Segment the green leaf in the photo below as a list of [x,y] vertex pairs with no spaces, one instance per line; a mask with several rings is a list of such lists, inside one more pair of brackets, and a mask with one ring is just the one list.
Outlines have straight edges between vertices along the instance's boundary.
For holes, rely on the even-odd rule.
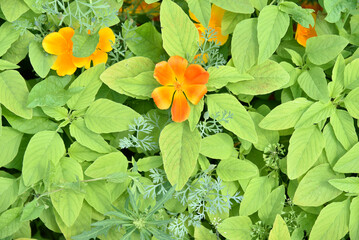
[[2,149],[0,152],[0,167],[4,166],[13,160],[17,154],[23,135],[23,134],[9,127],[3,127],[2,129],[2,133],[0,136],[0,149]]
[[320,35],[322,36],[313,37],[308,39],[306,45],[306,53],[309,60],[313,63],[317,65],[321,65],[326,63],[337,57],[340,52],[347,46],[348,42],[345,38],[337,35]]
[[[135,55],[140,56],[147,57],[154,61],[154,62],[158,62],[165,59],[166,54],[162,46],[162,38],[160,33],[159,33],[151,22],[148,22],[138,27],[133,31],[130,31],[125,35],[126,43],[128,47]],[[124,32],[124,27],[122,31]]]
[[353,90],[349,92],[349,94],[345,97],[344,102],[346,108],[351,116],[357,119],[359,119],[359,87],[358,87]]
[[239,101],[233,96],[229,94],[213,94],[207,96],[207,103],[209,114],[213,116],[217,113],[221,113],[225,110],[233,114],[232,118],[228,120],[228,122],[223,121],[219,123],[225,128],[230,131],[231,131],[239,137],[253,143],[257,142],[258,138],[255,129],[254,123],[249,114]]
[[329,117],[330,117],[335,113],[336,109],[332,102],[324,103],[320,102],[316,102],[310,106],[303,114],[295,126],[295,128],[308,127],[321,121],[325,120]]
[[209,77],[208,83],[206,85],[209,91],[213,91],[214,90],[219,89],[225,86],[229,83],[234,83],[247,80],[251,80],[255,79],[250,75],[245,73],[239,73],[236,68],[228,66],[219,66],[217,67],[211,67],[208,69]]
[[98,91],[102,84],[100,80],[100,75],[105,69],[105,64],[99,64],[85,71],[78,77],[73,81],[69,88],[69,90],[80,87],[84,88],[82,91],[74,95],[68,100],[67,104],[70,109],[75,110],[81,110],[89,106],[93,102]]
[[346,235],[348,231],[349,219],[349,206],[350,200],[346,200],[342,202],[335,202],[331,203],[323,208],[315,222],[309,237],[309,240],[324,240],[322,239],[331,240],[337,240],[342,238]]
[[279,214],[277,214],[274,222],[273,227],[269,234],[269,240],[291,240],[290,234],[287,226],[285,222]]
[[153,75],[154,63],[150,59],[143,57],[131,57],[133,58],[126,59],[109,67],[101,76],[101,79],[108,87],[117,92],[134,98],[145,99],[151,98],[151,94],[155,88],[161,86],[154,78]]
[[354,144],[358,142],[358,138],[355,129],[354,125],[354,121],[350,115],[346,111],[337,109],[336,110],[330,119],[330,123],[332,126],[335,134],[337,138],[342,145],[346,150],[349,150]]
[[[0,56],[3,56],[11,46],[19,37],[20,36],[20,32],[16,30],[12,24],[8,22],[6,22],[0,26]],[[3,1],[0,3],[6,2],[8,1]]]
[[2,239],[6,239],[4,238],[9,237],[15,233],[19,230],[21,226],[20,217],[22,209],[22,207],[15,207],[17,208],[12,208],[4,212],[0,215],[0,238]]
[[348,10],[353,10],[356,8],[356,4],[357,4],[356,0],[324,0],[324,7],[326,11],[328,14],[325,20],[331,23],[333,23],[338,22],[341,16],[341,12],[348,12]]
[[258,139],[258,141],[257,142],[253,144],[258,150],[263,151],[268,145],[278,143],[279,141],[279,133],[276,131],[267,130],[260,127],[258,125],[263,119],[264,117],[260,114],[256,112],[249,112],[249,113],[255,124],[255,128],[257,133]]
[[[53,193],[50,195],[52,203],[56,211],[60,216],[62,220],[68,227],[72,226],[75,222],[80,213],[82,206],[85,194],[81,192],[73,190],[74,189],[65,188],[59,191],[55,188]],[[73,182],[77,184],[78,180],[83,180],[83,174],[81,166],[77,161],[70,158],[62,158],[59,163],[55,171],[54,176],[53,183],[58,184],[69,183]]]
[[254,7],[258,10],[261,11],[266,5],[267,7],[268,1],[266,0],[250,0],[251,3],[253,7]]
[[198,46],[197,45],[199,39],[199,35],[198,31],[195,26],[190,19],[177,4],[169,0],[166,0],[162,2],[160,11],[161,21],[162,36],[163,40],[163,46],[167,53],[171,56],[177,55],[189,60],[193,59],[197,51]]
[[286,197],[285,193],[285,189],[283,185],[281,185],[272,191],[264,204],[259,208],[258,213],[259,218],[266,224],[269,225],[276,224],[274,221],[275,221],[277,214],[281,214],[283,209]]
[[287,167],[288,175],[289,179],[295,179],[307,172],[314,164],[317,160],[322,152],[325,145],[325,139],[316,125],[306,128],[300,128],[296,129],[290,139],[289,144],[287,159]]
[[1,9],[7,21],[12,22],[16,20],[23,14],[29,10],[29,7],[25,4],[23,0],[14,0],[10,1],[2,0],[0,3]]
[[11,44],[11,46],[2,57],[2,59],[11,62],[15,64],[17,64],[21,61],[28,55],[29,49],[29,45],[34,39],[35,37],[36,36],[29,31],[27,29],[24,34],[19,37],[15,42]]
[[23,166],[23,173],[22,177],[26,186],[29,186],[35,183],[44,178],[48,175],[48,168],[51,161],[55,165],[66,152],[64,144],[62,138],[56,132],[52,131],[43,131],[34,135],[31,139],[27,147],[24,155]]
[[216,171],[219,177],[224,181],[234,181],[242,179],[249,179],[251,178],[259,175],[259,171],[256,165],[251,162],[252,161],[235,159],[231,158],[231,159],[224,160],[219,163],[217,167]]
[[[92,103],[86,112],[84,118],[87,128],[96,133],[104,133],[119,132],[124,131],[129,129],[129,125],[132,123],[135,118],[141,117],[141,115],[136,112],[129,107],[126,106],[119,103],[114,102],[107,99],[99,99]],[[120,117],[121,121],[118,121]]]
[[259,49],[258,60],[258,64],[262,63],[270,57],[275,51],[279,45],[281,40],[284,36],[287,31],[289,24],[289,16],[285,13],[280,11],[278,6],[270,5],[263,8],[259,15],[258,20],[258,28],[257,26],[258,36]]
[[128,162],[126,157],[120,152],[113,152],[100,157],[86,169],[85,174],[86,175],[93,178],[99,178],[106,177],[111,174],[119,172],[126,172],[127,170]]
[[41,42],[36,41],[32,41],[29,46],[29,56],[31,64],[35,71],[41,78],[45,78],[49,72],[51,67],[54,63],[55,62],[57,57],[54,55],[49,54],[45,52],[42,46]]
[[335,64],[333,68],[332,75],[332,79],[333,85],[332,89],[333,89],[331,93],[330,92],[330,97],[334,98],[340,95],[344,88],[344,77],[345,65],[345,61],[342,55],[340,53],[337,58]]
[[251,16],[248,14],[244,14],[236,13],[229,11],[225,11],[223,18],[222,17],[221,28],[222,34],[225,35],[233,33],[233,32],[235,28],[238,23],[245,19],[247,19]]
[[228,11],[239,13],[245,13],[249,14],[253,13],[254,9],[250,1],[251,0],[210,0],[212,3]]
[[226,159],[230,157],[234,149],[233,145],[234,145],[232,138],[227,134],[225,133],[216,133],[218,134],[211,135],[202,139],[201,142],[201,147],[199,153],[207,157],[217,159]]
[[309,28],[309,24],[310,25],[314,26],[315,22],[313,17],[311,13],[314,10],[310,9],[305,9],[293,2],[281,2],[279,5],[279,9],[284,12],[290,15],[294,21],[295,21],[301,25],[306,28]]
[[9,70],[4,72],[0,73],[0,103],[8,109],[14,113],[19,116],[27,119],[31,119],[32,115],[32,109],[26,107],[26,103],[28,96],[29,92],[24,79],[17,71]]
[[162,157],[160,156],[148,156],[150,157],[140,158],[137,162],[137,166],[139,171],[144,171],[146,172],[150,170],[151,169],[155,168],[159,168],[163,163]]
[[227,86],[231,92],[237,95],[239,94],[254,95],[260,95],[270,93],[280,89],[289,82],[290,77],[286,70],[279,64],[270,60],[268,60],[263,63],[259,65],[252,67],[248,72],[255,80],[243,81],[236,83],[231,83]]
[[359,173],[359,143],[357,143],[347,152],[338,160],[333,169],[338,172],[345,173]]
[[90,161],[94,161],[99,157],[104,155],[105,154],[98,153],[88,148],[83,146],[76,141],[70,146],[69,150],[68,148],[68,153],[70,157],[78,161],[79,162]]
[[350,205],[350,211],[349,230],[349,235],[351,239],[358,239],[359,237],[359,197],[355,197],[352,201]]
[[317,166],[310,170],[304,177],[300,182],[297,188],[293,199],[293,203],[300,206],[310,206],[315,207],[320,206],[328,202],[341,194],[342,192],[334,187],[328,182],[332,179],[342,178],[345,177],[341,174],[336,174],[331,168],[329,164],[325,163]]
[[81,31],[77,29],[71,40],[72,40],[73,44],[73,56],[79,58],[88,57],[93,53],[95,52],[97,44],[99,43],[99,36],[98,32],[93,32],[95,33],[88,34],[87,31]]
[[346,177],[348,178],[340,179],[333,179],[329,180],[329,183],[336,188],[342,191],[344,191],[350,193],[359,194],[359,178],[357,177]]
[[85,198],[86,202],[90,205],[97,211],[103,214],[114,210],[113,207],[111,200],[110,194],[107,187],[105,186],[106,182],[104,181],[93,181],[95,182],[91,182],[87,183],[87,185],[85,189],[86,193]]
[[191,111],[188,120],[191,131],[192,131],[196,128],[199,121],[201,117],[201,114],[204,108],[204,101],[202,98],[197,105],[193,105],[192,103],[188,103],[190,104]]
[[26,204],[21,215],[21,221],[30,221],[35,219],[39,217],[45,208],[45,205],[39,204],[38,200],[36,199],[35,199],[30,202]]
[[78,118],[72,122],[70,126],[70,130],[71,136],[72,136],[82,145],[86,147],[99,153],[107,153],[111,152],[112,149],[102,137],[102,136],[93,132],[87,128],[83,119]]
[[257,63],[258,56],[258,52],[257,27],[257,20],[258,19],[254,18],[244,20],[237,24],[234,30],[232,40],[231,46],[231,50],[233,62],[235,66],[240,73],[244,73]]
[[[355,59],[346,66],[345,65],[344,74],[344,87],[347,89],[354,89],[358,87],[359,87],[359,79],[358,81],[359,75],[359,59]],[[343,82],[343,79],[342,80]]]
[[208,28],[209,20],[210,22],[211,12],[211,4],[209,0],[188,0],[187,2],[190,10],[196,17],[202,25],[206,28]]
[[266,201],[270,194],[271,190],[271,183],[267,176],[263,176],[265,177],[258,177],[251,179],[247,187],[243,196],[243,199],[240,205],[239,215],[243,216],[247,216],[251,215],[257,211]]
[[19,66],[8,61],[0,59],[0,71],[7,70],[16,69],[20,68]]
[[210,230],[202,225],[198,226],[200,227],[195,227],[194,232],[194,238],[197,240],[217,240],[217,238],[215,234]]
[[341,144],[337,139],[334,132],[333,127],[329,124],[328,124],[324,127],[323,134],[323,135],[326,141],[325,142],[325,150],[328,161],[332,167],[334,166],[338,159],[342,156],[347,152]]
[[9,208],[13,203],[17,200],[19,192],[19,182],[17,179],[5,177],[0,177],[0,212],[2,212]]
[[304,98],[297,98],[295,100],[280,104],[275,108],[267,115],[264,118],[259,124],[259,126],[265,129],[274,130],[279,130],[288,129],[294,127],[305,111],[311,106],[312,102]]
[[315,67],[307,71],[302,72],[300,76],[298,78],[298,82],[300,86],[304,91],[307,95],[313,99],[318,100],[325,102],[329,102],[329,94],[327,86],[327,83],[323,69],[322,69],[318,67]]
[[226,238],[232,240],[249,240],[253,238],[251,238],[251,234],[252,228],[251,230],[252,223],[250,218],[246,216],[234,216],[236,217],[231,217],[224,220],[218,225],[218,232]]
[[164,169],[166,173],[168,179],[172,186],[176,184],[176,190],[182,189],[185,184],[195,168],[200,148],[201,136],[196,128],[192,133],[187,122],[181,123],[172,123],[166,126],[161,132],[159,140],[159,145],[162,153]]
[[68,109],[64,107],[41,107],[41,108],[46,115],[52,118],[53,118],[58,121],[66,119],[68,116]]

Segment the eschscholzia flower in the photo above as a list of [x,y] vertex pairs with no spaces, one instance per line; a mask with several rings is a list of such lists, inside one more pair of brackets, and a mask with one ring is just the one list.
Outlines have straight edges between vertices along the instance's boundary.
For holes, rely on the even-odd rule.
[[115,36],[113,32],[110,28],[106,27],[107,28],[100,29],[99,32],[99,41],[96,47],[96,50],[88,57],[81,58],[73,57],[73,62],[75,66],[81,68],[81,67],[85,67],[86,69],[90,68],[91,64],[91,60],[93,62],[93,66],[94,66],[101,63],[106,63],[108,58],[107,52],[111,51],[112,50],[112,46],[111,44],[115,42]]
[[144,0],[126,0],[125,3],[129,4],[129,6],[125,8],[121,8],[120,11],[128,14],[145,14],[155,18],[159,16],[159,10],[160,4],[161,3],[157,2],[151,4],[147,4]]
[[188,101],[195,105],[200,101],[207,91],[207,87],[205,85],[208,81],[209,73],[199,65],[195,64],[188,65],[187,60],[179,56],[173,56],[167,61],[169,62],[164,61],[157,63],[154,72],[154,77],[162,86],[155,89],[152,93],[152,98],[159,109],[168,109],[172,105],[171,111],[172,115],[172,120],[176,122],[182,122],[188,119],[190,112],[190,107]]
[[[227,41],[228,39],[228,35],[222,35],[222,30],[221,25],[225,10],[213,4],[212,4],[210,21],[209,22],[208,28],[213,29],[213,33],[209,41],[217,41],[220,45],[224,45]],[[192,19],[197,22],[195,25],[199,32],[200,37],[200,41],[203,43],[204,39],[203,35],[207,29],[203,26],[192,12],[189,12]]]
[[[317,36],[317,34],[315,30],[315,26],[311,26],[310,24],[309,28],[306,28],[299,24],[298,23],[295,37],[295,38],[299,44],[305,47],[306,47],[306,43],[309,38]],[[316,13],[320,10],[322,10],[321,6],[316,2],[312,2],[304,1],[301,5],[302,9],[303,8],[313,9],[315,12],[311,14],[316,22]]]
[[73,43],[71,39],[74,34],[74,30],[69,27],[63,27],[58,32],[54,32],[47,35],[43,40],[42,45],[45,51],[49,53],[57,56],[56,62],[52,65],[51,69],[55,70],[59,76],[71,75],[75,72],[77,68],[73,62],[73,53],[72,51],[73,47]]

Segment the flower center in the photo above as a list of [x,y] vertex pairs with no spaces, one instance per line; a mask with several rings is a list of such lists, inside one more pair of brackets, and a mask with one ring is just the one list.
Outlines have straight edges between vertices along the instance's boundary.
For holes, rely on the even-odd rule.
[[182,84],[176,81],[174,85],[176,91],[181,91],[182,85]]

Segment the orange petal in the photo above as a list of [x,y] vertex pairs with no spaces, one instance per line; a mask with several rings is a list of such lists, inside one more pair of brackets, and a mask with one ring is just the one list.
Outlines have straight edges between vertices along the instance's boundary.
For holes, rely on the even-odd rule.
[[154,78],[162,85],[171,85],[175,84],[176,80],[175,74],[174,73],[169,64],[168,62],[163,61],[156,64],[154,72]]
[[211,12],[210,23],[209,21],[209,26],[217,27],[221,27],[222,20],[225,12],[225,10],[213,4],[212,5]]
[[60,34],[56,32],[54,32],[49,34],[43,39],[42,44],[42,45],[45,51],[51,54],[57,55],[61,55],[67,52],[68,50],[68,45],[66,39]]
[[59,30],[59,34],[61,34],[66,40],[70,49],[72,49],[73,45],[73,44],[72,40],[71,40],[74,34],[74,30],[70,27],[64,27]]
[[168,61],[168,63],[173,71],[177,79],[177,81],[182,82],[183,82],[183,77],[185,73],[186,69],[188,65],[188,61],[185,59],[179,56],[172,56]]
[[[317,34],[315,30],[315,27],[312,27],[310,24],[309,28],[306,28],[299,24],[297,24],[297,29],[296,31],[295,38],[299,44],[305,47],[306,47],[306,43],[309,38],[317,36]],[[312,14],[315,20],[316,18],[316,16],[313,12]]]
[[85,66],[90,66],[91,60],[90,56],[88,57],[80,58],[72,56],[72,60],[75,66],[79,68],[81,68]]
[[100,39],[99,37],[99,42],[96,48],[99,49],[100,49],[105,52],[108,52],[112,50],[112,46],[115,42],[115,36],[113,32],[110,28],[106,27],[108,28],[104,28],[99,31]]
[[106,52],[100,50],[96,50],[91,56],[92,62],[93,60],[93,65],[96,66],[98,64],[102,63],[106,63],[108,58],[108,56]]
[[199,23],[199,21],[195,15],[189,10],[189,15],[191,19],[198,23]]
[[227,41],[228,39],[228,35],[222,35],[222,34],[221,30],[222,31],[220,27],[214,27],[214,33],[209,40],[210,41],[217,41],[217,42],[220,46],[224,45]]
[[184,77],[185,78],[184,85],[206,84],[208,82],[209,74],[206,70],[199,65],[197,64],[191,64],[186,70]]
[[174,87],[162,86],[164,87],[159,87],[153,90],[152,95],[151,95],[154,100],[155,103],[158,108],[164,110],[162,109],[167,109],[170,107],[175,89]]
[[72,59],[72,55],[70,54],[64,54],[58,56],[55,62],[51,68],[55,70],[59,76],[72,75],[76,70],[77,69],[75,65],[73,64]]
[[201,84],[196,84],[198,85],[186,85],[182,86],[182,88],[187,98],[192,104],[196,105],[203,97],[207,92],[207,90],[206,86]]
[[173,103],[171,111],[172,115],[172,120],[176,122],[182,122],[188,119],[188,118],[190,114],[190,107],[185,96],[182,91],[176,91],[174,96]]

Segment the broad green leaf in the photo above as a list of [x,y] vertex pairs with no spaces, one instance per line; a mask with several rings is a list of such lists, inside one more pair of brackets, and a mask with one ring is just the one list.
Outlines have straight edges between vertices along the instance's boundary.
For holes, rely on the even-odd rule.
[[218,232],[222,235],[227,239],[232,240],[249,240],[251,239],[252,223],[250,218],[246,216],[234,216],[236,217],[231,217],[224,220],[218,225]]
[[311,15],[312,9],[305,9],[293,2],[281,2],[279,5],[279,9],[284,12],[290,15],[294,21],[295,21],[301,25],[306,28],[309,28],[309,25],[314,26],[315,22],[313,16]]
[[21,225],[20,217],[21,215],[22,207],[16,207],[8,210],[4,212],[0,215],[0,239],[5,239],[9,236],[11,240],[11,235],[15,233],[20,229]]
[[254,95],[260,95],[270,93],[280,89],[289,82],[290,77],[286,70],[279,64],[270,60],[268,60],[263,63],[255,66],[251,68],[248,72],[255,80],[243,81],[236,83],[231,83],[227,86],[231,92],[237,95],[239,94]]
[[357,1],[355,0],[324,0],[324,7],[326,11],[328,14],[325,20],[332,23],[338,22],[341,17],[341,12],[347,12],[350,10],[354,10],[356,7]]
[[201,142],[201,147],[199,153],[207,157],[217,159],[226,159],[230,157],[234,149],[233,144],[234,146],[233,140],[228,134],[224,133],[216,133],[218,134],[211,135],[202,139]]
[[51,161],[54,164],[58,163],[60,159],[65,153],[65,148],[64,143],[62,139],[57,132],[51,131],[43,131],[34,135],[31,139],[27,147],[24,155],[23,166],[23,171],[22,175],[25,185],[29,186],[35,183],[44,178],[48,175],[48,168]]
[[345,97],[344,102],[346,108],[351,116],[357,119],[359,119],[359,87],[358,87],[353,90],[349,92],[349,94]]
[[0,177],[0,212],[2,212],[9,208],[13,203],[17,200],[19,191],[19,182],[17,179],[13,178],[9,178],[6,176],[2,177]]
[[325,150],[327,158],[329,163],[333,168],[337,161],[337,160],[347,152],[341,144],[337,139],[334,132],[333,128],[331,124],[327,124],[324,128],[323,133],[323,135],[325,139]]
[[232,40],[231,47],[231,51],[233,59],[233,62],[235,66],[240,73],[244,73],[257,63],[258,55],[258,51],[257,28],[257,18],[252,18],[248,19],[242,21],[238,23],[234,30]]
[[249,179],[258,175],[259,173],[257,166],[250,161],[246,160],[242,160],[236,159],[230,158],[232,159],[222,160],[218,165],[216,171],[219,177],[224,181],[234,181],[242,179]]
[[350,212],[349,229],[349,235],[351,239],[359,239],[359,197],[355,197],[352,201],[350,205]]
[[187,2],[190,10],[196,17],[202,25],[206,28],[208,28],[209,20],[210,22],[211,12],[211,4],[209,0],[188,0]]
[[97,211],[103,214],[114,210],[113,207],[111,200],[110,194],[106,186],[106,182],[104,181],[95,181],[93,182],[89,182],[86,187],[85,189],[86,193],[85,198],[86,202],[90,205]]
[[287,159],[287,167],[288,175],[289,179],[295,179],[307,172],[314,164],[317,160],[322,152],[325,145],[325,140],[322,134],[316,125],[306,128],[300,128],[296,129],[290,139],[289,144]]
[[321,65],[326,63],[338,56],[339,53],[347,46],[348,42],[345,38],[337,35],[320,35],[322,36],[313,37],[308,39],[306,45],[306,53],[309,60],[313,63],[317,65]]
[[68,153],[70,157],[78,161],[78,162],[91,161],[91,162],[96,160],[99,157],[105,155],[92,150],[88,148],[83,146],[76,141],[70,146],[70,148],[68,149]]
[[71,136],[72,136],[82,145],[86,147],[99,153],[108,153],[112,150],[110,146],[102,137],[102,136],[93,132],[87,128],[83,119],[79,118],[71,122],[70,129]]
[[279,130],[288,129],[294,127],[305,111],[311,106],[312,102],[304,98],[297,98],[295,100],[280,104],[275,108],[267,115],[264,118],[259,124],[259,126],[265,129],[274,130]]
[[223,121],[219,123],[225,128],[230,131],[231,131],[239,137],[253,143],[257,142],[258,138],[255,129],[254,123],[249,114],[239,101],[233,96],[229,94],[213,94],[207,96],[207,102],[208,110],[210,115],[214,116],[219,113],[223,113],[225,111],[232,113],[232,118],[228,119],[228,122]]
[[269,196],[271,191],[271,183],[267,176],[262,176],[264,177],[258,177],[251,179],[245,191],[242,202],[241,201],[239,213],[242,216],[247,216],[251,215],[257,211],[265,202]]
[[30,202],[26,204],[21,215],[21,221],[30,221],[35,219],[39,217],[45,208],[45,205],[39,203],[37,199],[35,199]]
[[264,204],[259,208],[258,213],[259,218],[266,224],[268,225],[272,225],[276,218],[277,214],[281,214],[283,209],[286,197],[285,193],[285,189],[283,185],[281,185],[272,191]]
[[298,78],[298,82],[300,86],[304,91],[307,95],[313,99],[318,100],[325,102],[329,102],[329,94],[327,86],[327,82],[326,80],[324,71],[320,68],[319,67],[315,67],[307,71],[302,72],[300,76]]
[[310,206],[315,207],[320,206],[340,195],[342,192],[334,187],[328,182],[332,179],[343,178],[343,174],[336,174],[327,163],[316,166],[310,170],[304,177],[300,182],[297,188],[293,199],[293,203],[297,205],[304,206]]
[[15,64],[17,64],[21,61],[28,55],[29,49],[29,44],[34,40],[35,36],[36,35],[32,34],[29,30],[26,30],[24,34],[19,37],[15,42],[11,44],[11,46],[2,57],[2,59],[11,62]]
[[[140,56],[147,57],[154,61],[154,62],[158,62],[165,59],[166,54],[162,46],[162,38],[160,33],[159,33],[151,22],[147,22],[134,30],[129,32],[125,35],[126,43],[128,47],[135,55]],[[122,31],[124,31],[124,27],[123,29]]]
[[98,158],[86,169],[85,174],[86,175],[93,178],[99,178],[106,177],[111,174],[119,172],[126,172],[128,164],[127,158],[121,153],[123,152],[113,152]]
[[160,156],[148,156],[150,157],[140,158],[137,162],[137,166],[139,171],[144,171],[146,172],[150,170],[151,169],[155,168],[159,168],[163,163],[162,157]]
[[245,13],[249,14],[253,12],[254,10],[254,9],[250,1],[251,0],[210,0],[212,3],[228,11],[239,13]]
[[[343,90],[344,88],[344,77],[345,65],[345,61],[342,55],[340,53],[337,58],[333,68],[332,75],[332,83],[330,83],[328,84],[329,94],[331,98],[334,98],[339,96]],[[332,87],[330,87],[330,84],[332,84]]]
[[224,15],[222,19],[221,26],[222,35],[232,34],[237,24],[243,20],[248,18],[251,16],[248,14],[244,14],[236,13],[229,11],[225,11]]
[[346,150],[349,150],[354,144],[358,142],[358,138],[355,130],[353,118],[349,115],[347,111],[336,109],[336,111],[332,115],[330,119],[330,123],[332,126],[335,134],[338,140]]
[[0,59],[0,71],[15,69],[21,68],[19,66],[15,64],[5,60]]
[[192,103],[188,103],[190,104],[191,111],[188,120],[191,131],[192,131],[196,128],[199,121],[201,117],[202,112],[204,108],[204,101],[202,98],[197,105],[193,105]]
[[2,0],[0,3],[1,9],[7,21],[12,22],[16,20],[23,14],[29,10],[29,7],[25,4],[23,0],[11,0],[13,1]]
[[0,167],[4,166],[13,160],[17,154],[23,135],[23,134],[9,127],[3,127],[2,129],[2,133],[0,136],[0,150],[1,148],[0,155]]
[[349,219],[349,207],[350,201],[346,200],[342,202],[335,202],[331,203],[323,208],[315,222],[309,237],[309,240],[337,240],[342,238],[346,235],[348,231]]
[[109,67],[101,76],[101,79],[108,87],[117,92],[134,98],[145,99],[150,98],[152,93],[155,88],[161,86],[154,78],[153,75],[154,63],[150,59],[143,57],[131,57],[133,58],[126,59]]
[[267,7],[268,1],[266,0],[250,0],[251,3],[253,7],[254,7],[258,10],[261,11],[266,5]]
[[218,67],[211,67],[208,69],[209,77],[208,82],[206,85],[209,91],[213,91],[214,90],[219,89],[225,86],[229,83],[234,83],[247,80],[251,80],[255,79],[250,75],[245,73],[239,73],[236,68],[228,66],[220,66]]
[[119,103],[114,102],[107,99],[99,99],[92,103],[86,112],[84,118],[87,128],[96,133],[102,133],[119,132],[124,131],[129,129],[129,125],[132,123],[135,118],[141,117],[141,115],[136,112],[129,107],[126,106]]
[[93,102],[98,91],[101,86],[102,82],[100,81],[100,77],[101,73],[105,70],[105,64],[99,64],[85,71],[78,77],[73,81],[69,88],[69,90],[80,87],[84,88],[82,91],[74,95],[68,100],[67,104],[70,109],[75,110],[80,110],[85,108],[89,106]]
[[0,103],[12,112],[21,117],[28,119],[32,118],[32,109],[26,107],[26,104],[29,92],[24,79],[17,71],[9,70],[4,72],[0,73]]
[[269,234],[269,240],[291,240],[291,237],[287,226],[286,223],[279,214],[277,214],[274,222],[273,227]]
[[291,49],[287,48],[285,48],[285,49],[291,57],[292,62],[297,66],[302,66],[303,64],[303,60],[301,55],[297,52]]
[[316,102],[310,106],[303,114],[300,118],[295,126],[295,128],[308,127],[321,121],[325,120],[329,117],[330,117],[334,114],[335,114],[336,109],[332,102],[324,103],[320,102]]
[[338,172],[345,173],[359,173],[359,143],[357,143],[347,152],[338,160],[333,169]]
[[[72,226],[75,222],[80,213],[84,198],[85,193],[69,188],[65,188],[60,191],[54,192],[50,195],[52,203],[56,211],[60,216],[62,220],[68,227]],[[62,158],[59,163],[56,169],[52,180],[54,184],[73,183],[77,185],[79,180],[83,180],[83,174],[81,166],[77,161],[70,158]],[[56,190],[56,187],[52,190]]]
[[54,55],[49,54],[45,52],[41,44],[41,43],[42,42],[32,41],[29,46],[29,56],[31,64],[33,67],[35,71],[41,78],[45,78],[49,72],[52,65],[53,65],[56,60],[56,56]]
[[197,45],[199,39],[199,35],[198,31],[195,26],[190,19],[179,6],[175,3],[169,0],[166,0],[161,3],[160,16],[161,25],[163,42],[163,46],[166,51],[170,56],[174,56],[178,55],[189,60],[193,59],[197,51],[198,46]]
[[68,109],[64,107],[41,107],[41,108],[46,115],[52,118],[53,118],[58,121],[66,119],[68,116]]
[[263,8],[259,15],[258,20],[258,27],[257,29],[259,49],[258,60],[258,64],[262,63],[270,57],[275,51],[279,45],[281,40],[287,31],[289,24],[289,16],[285,13],[279,10],[278,6],[270,5]]
[[56,76],[51,76],[35,85],[31,90],[28,97],[27,102],[27,107],[32,108],[39,106],[57,107],[62,106],[75,94],[81,91],[82,89],[81,87],[73,88],[69,90],[65,90],[64,87],[70,82],[71,78],[69,77],[64,77],[64,78]]
[[[8,22],[6,22],[2,24],[0,28],[0,56],[3,56],[15,41],[19,38],[20,34],[20,32],[16,30],[12,24]],[[6,1],[1,1],[4,2]]]
[[89,34],[85,30],[81,31],[79,29],[75,30],[75,33],[71,39],[73,43],[73,56],[79,58],[88,57],[93,53],[95,52],[97,44],[99,43],[99,36],[98,32],[96,32]]
[[357,177],[346,177],[348,178],[340,179],[333,179],[329,180],[329,183],[336,188],[342,191],[344,191],[350,193],[359,194],[359,178]]
[[[359,75],[359,59],[355,59],[347,65],[345,66],[344,73],[344,87],[347,89],[354,89],[358,87],[359,87],[359,79],[358,81]],[[343,79],[342,80],[343,82]]]
[[201,141],[201,137],[197,129],[192,132],[186,122],[181,123],[172,123],[166,126],[161,132],[159,140],[159,145],[162,153],[164,169],[166,173],[168,179],[172,186],[176,184],[176,189],[178,190],[182,189],[191,175],[196,166],[197,160],[199,153]]
[[265,147],[269,146],[267,145],[278,143],[279,139],[279,133],[276,131],[267,130],[260,127],[259,128],[259,124],[263,119],[264,117],[260,114],[256,112],[249,112],[249,113],[255,124],[255,127],[258,138],[258,140],[257,142],[253,144],[258,150],[263,151]]
[[217,238],[215,234],[210,230],[202,225],[198,226],[200,227],[195,227],[194,232],[194,238],[197,240],[217,240]]

